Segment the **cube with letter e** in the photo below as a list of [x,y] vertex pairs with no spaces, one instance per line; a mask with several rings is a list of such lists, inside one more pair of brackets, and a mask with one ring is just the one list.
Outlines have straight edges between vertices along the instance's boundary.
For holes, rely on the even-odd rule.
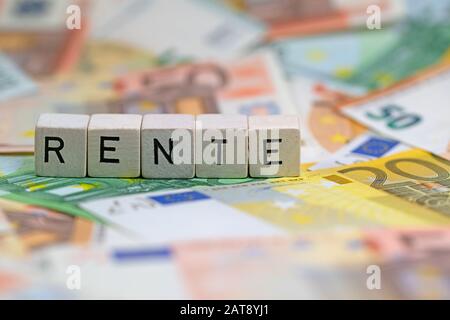
[[87,132],[89,120],[89,116],[85,115],[59,114],[41,114],[36,125],[35,136],[35,167],[36,175],[40,176],[59,177],[86,177],[86,171]]
[[298,176],[300,172],[300,126],[298,116],[292,115],[272,115],[268,116],[249,116],[249,171],[251,177],[271,177]]
[[94,177],[127,177],[131,178],[140,176],[141,167],[140,160],[140,135],[142,116],[129,114],[96,114],[91,116],[88,129],[88,175]]

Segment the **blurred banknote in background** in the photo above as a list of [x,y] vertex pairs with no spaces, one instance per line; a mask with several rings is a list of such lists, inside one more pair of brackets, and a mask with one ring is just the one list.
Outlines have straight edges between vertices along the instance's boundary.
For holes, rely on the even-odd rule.
[[28,77],[18,68],[4,55],[0,55],[0,101],[4,101],[18,96],[31,94],[37,89],[35,83]]
[[69,70],[75,63],[86,36],[86,28],[70,30],[66,28],[66,9],[71,4],[76,4],[82,6],[84,11],[88,10],[84,1],[65,0],[61,1],[30,1],[4,0],[0,9],[0,50],[9,56],[27,72],[34,76],[48,76],[55,73]]
[[[0,130],[0,144],[9,145],[33,145],[34,139],[33,130],[39,114],[46,112],[87,113],[184,113],[192,114],[215,113],[253,115],[294,114],[295,110],[286,82],[273,55],[266,52],[225,64],[212,63],[184,64],[178,66],[150,69],[146,70],[152,60],[149,56],[146,61],[136,53],[136,60],[145,70],[116,75],[99,72],[78,72],[74,79],[61,79],[65,82],[78,80],[82,83],[68,84],[70,88],[60,87],[67,84],[61,83],[58,88],[53,84],[47,84],[45,90],[52,91],[52,96],[44,95],[37,97],[24,98],[4,107],[11,109],[4,115],[8,122]],[[106,84],[106,88],[101,87],[102,79],[115,79]],[[94,67],[101,69],[100,62],[94,62]],[[98,96],[103,97],[104,101],[100,101]],[[104,45],[104,49],[108,50],[109,46]],[[31,103],[36,105],[30,109]],[[93,84],[89,89],[88,84]],[[90,50],[98,50],[94,47]]]
[[[192,0],[174,0],[168,1],[160,0],[144,1],[140,0],[124,1],[115,1],[113,6],[109,0],[93,1],[94,13],[92,18],[94,38],[123,42],[151,51],[158,55],[170,51],[170,53],[183,58],[208,58],[223,59],[236,58],[248,48],[261,40],[264,31],[263,27],[254,21],[248,20],[233,12],[216,1]],[[176,27],[173,25],[176,20]]]
[[241,0],[224,0],[239,9],[267,24],[268,28],[267,38],[272,40],[277,38],[300,35],[308,35],[333,31],[337,31],[361,26],[366,24],[368,5],[376,6],[380,9],[386,24],[400,18],[405,15],[405,1],[399,0],[354,1],[310,0],[283,0],[279,1],[273,0],[269,1]]

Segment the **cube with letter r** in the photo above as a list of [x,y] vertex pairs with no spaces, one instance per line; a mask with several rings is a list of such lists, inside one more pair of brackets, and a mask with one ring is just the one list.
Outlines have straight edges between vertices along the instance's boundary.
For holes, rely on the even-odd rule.
[[59,114],[42,114],[39,118],[36,126],[35,139],[35,167],[36,175],[40,176],[59,177],[86,177],[86,171],[87,132],[89,120],[89,116],[85,115]]

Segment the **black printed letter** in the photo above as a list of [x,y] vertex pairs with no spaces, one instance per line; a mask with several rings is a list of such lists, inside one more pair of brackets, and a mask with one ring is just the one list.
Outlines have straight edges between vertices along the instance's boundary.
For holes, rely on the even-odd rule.
[[159,164],[158,157],[158,149],[161,150],[164,156],[170,164],[173,164],[172,154],[173,150],[173,140],[171,139],[169,139],[169,153],[167,153],[160,143],[156,138],[153,139],[154,143],[154,154],[155,164]]
[[[59,137],[47,137],[46,135],[45,140],[45,149],[44,162],[48,162],[49,160],[49,153],[50,151],[54,151],[56,154],[60,163],[65,163],[63,158],[60,152],[64,147],[64,141]],[[51,140],[60,142],[58,147],[49,147],[49,141],[51,141]]]
[[100,162],[107,163],[117,163],[121,162],[117,159],[105,158],[104,153],[106,151],[112,151],[112,152],[116,151],[116,148],[114,147],[105,147],[104,142],[105,144],[105,140],[114,141],[120,141],[120,137],[113,137],[101,136],[100,139]]
[[267,149],[267,144],[274,142],[282,143],[282,139],[264,139],[264,141],[263,141],[265,153],[264,154],[264,164],[267,165],[273,165],[275,164],[282,165],[282,161],[281,160],[277,161],[268,161],[267,156],[269,154],[275,153],[279,151],[280,150],[274,149]]

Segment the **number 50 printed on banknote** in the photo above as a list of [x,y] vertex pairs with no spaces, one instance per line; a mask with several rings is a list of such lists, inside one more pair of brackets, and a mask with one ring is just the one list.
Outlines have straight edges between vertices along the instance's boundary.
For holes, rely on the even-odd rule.
[[450,116],[450,66],[435,68],[389,89],[378,92],[356,101],[342,106],[342,112],[357,121],[379,132],[411,145],[427,150],[450,159],[450,127],[448,123]]

